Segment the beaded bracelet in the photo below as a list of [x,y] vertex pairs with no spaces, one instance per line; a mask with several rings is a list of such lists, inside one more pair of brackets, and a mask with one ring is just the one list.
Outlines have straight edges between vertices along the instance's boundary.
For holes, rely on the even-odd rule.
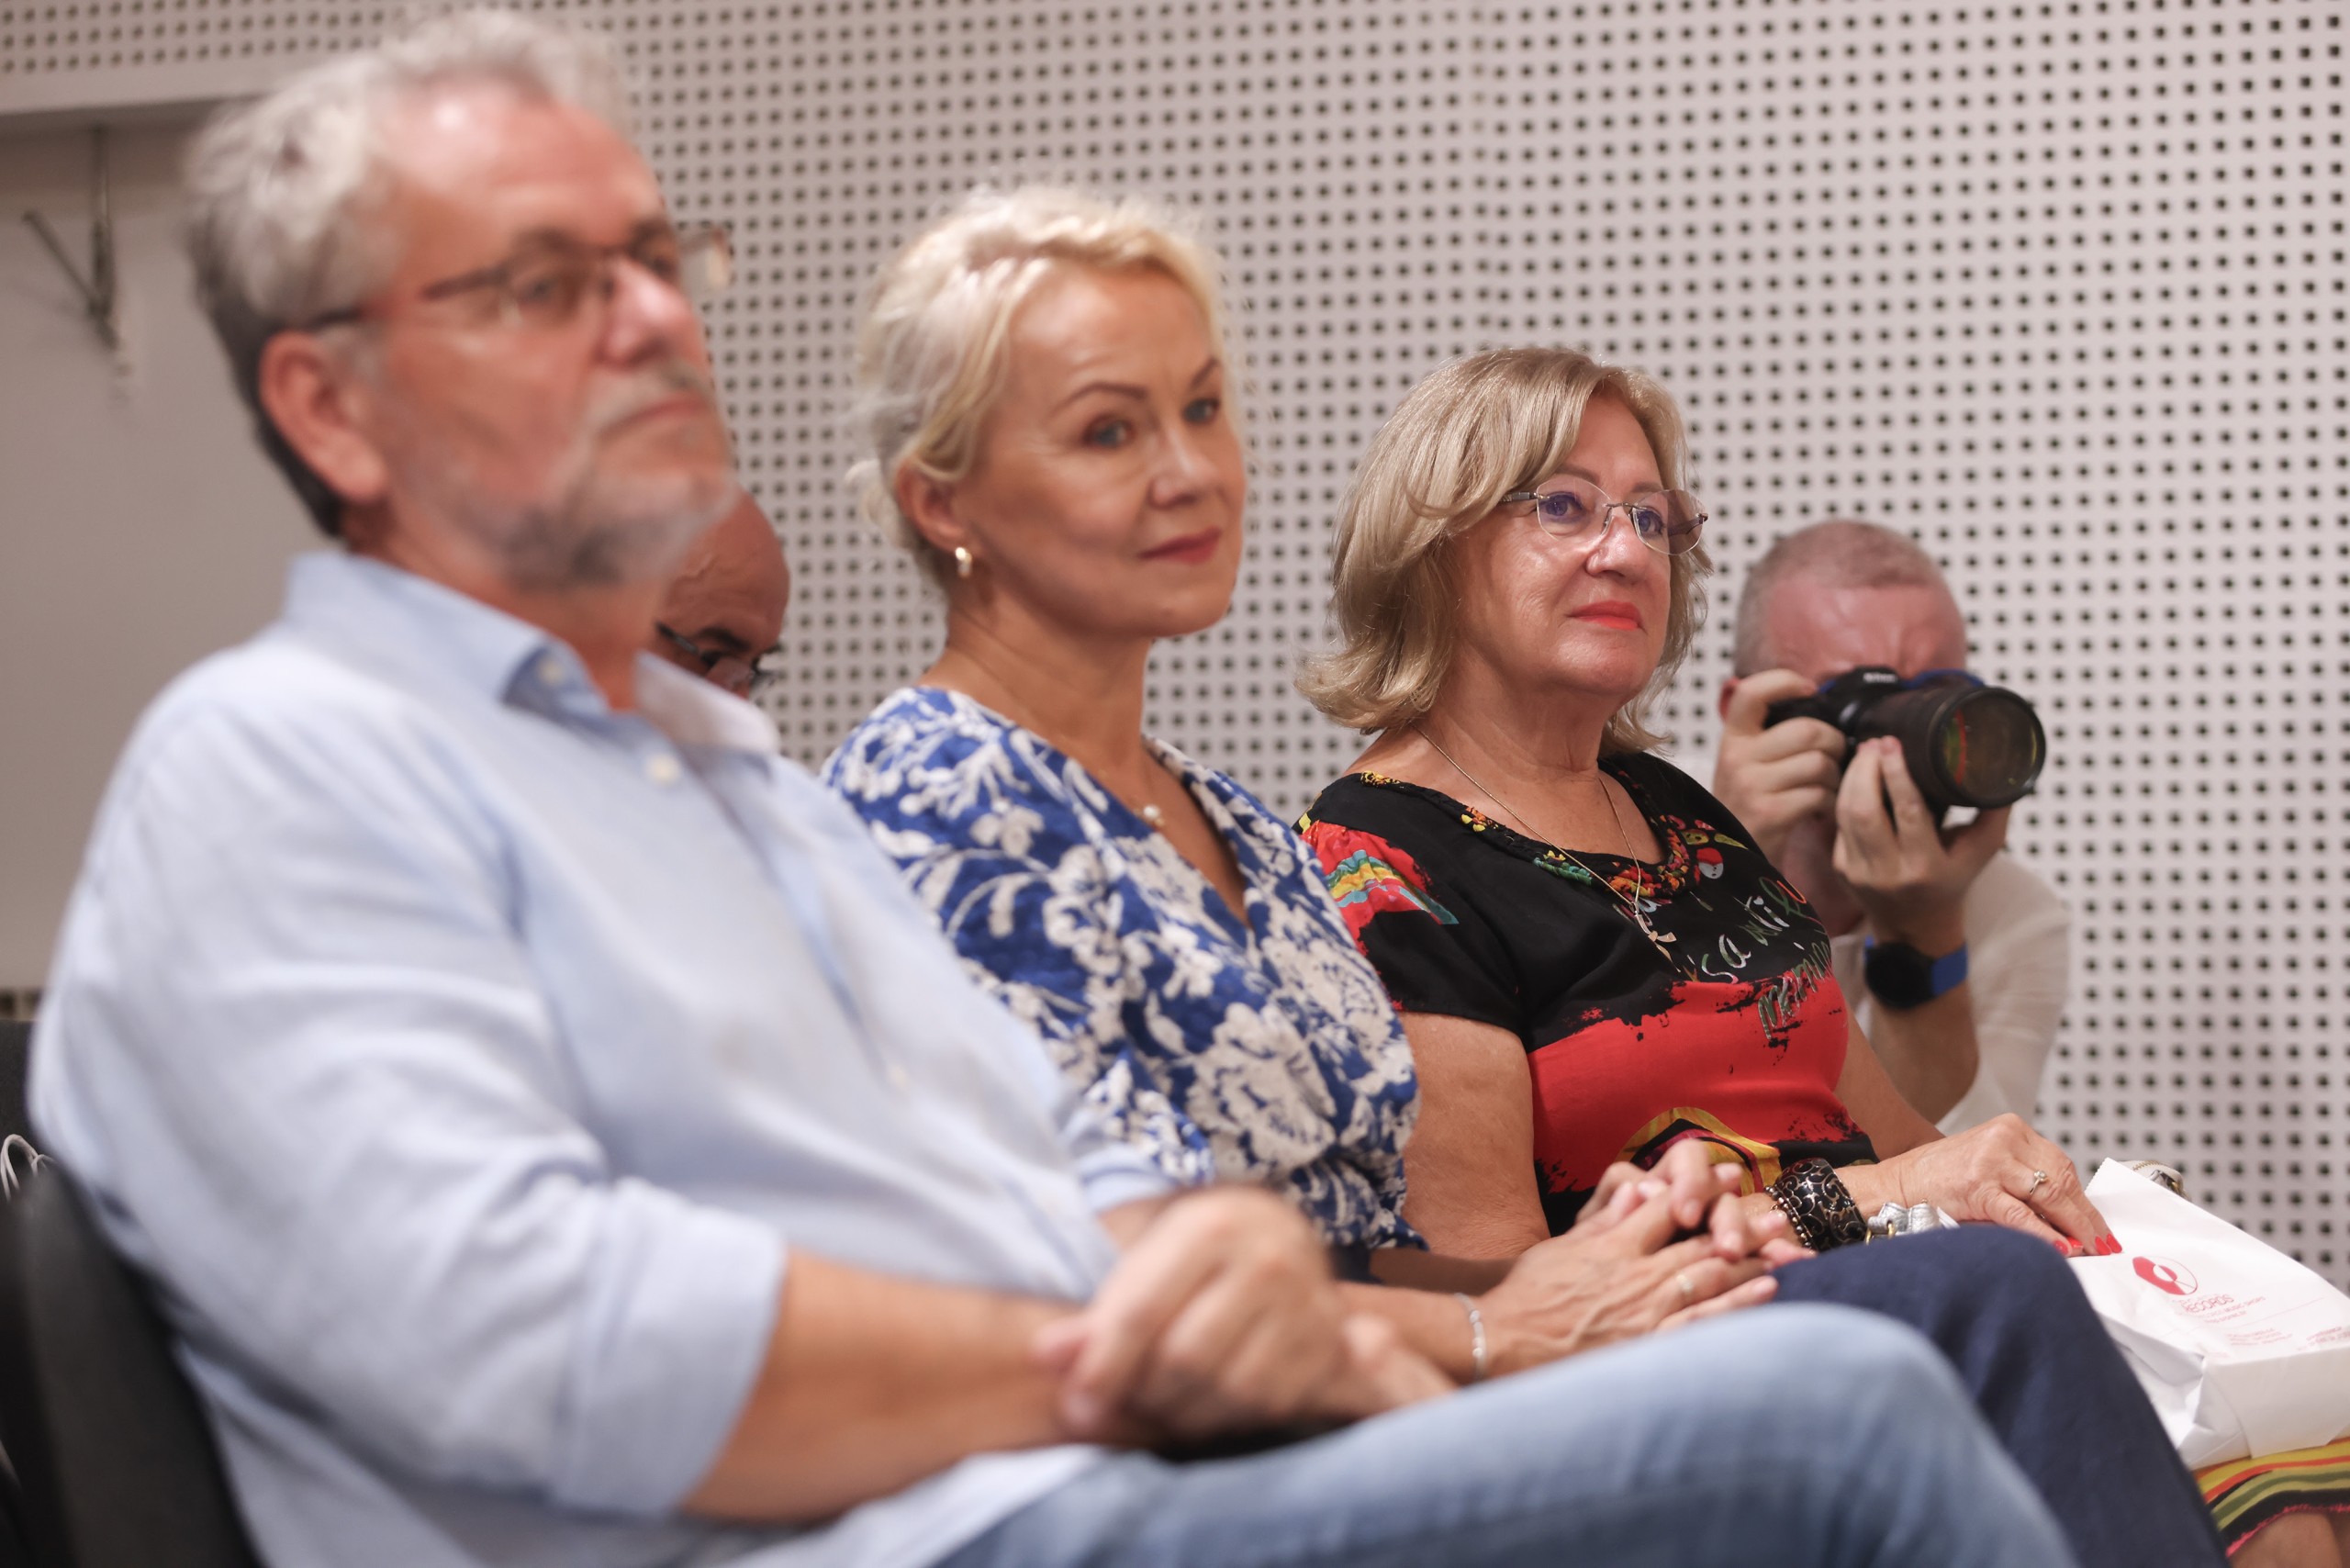
[[1466,1294],[1455,1292],[1455,1298],[1464,1308],[1472,1333],[1472,1371],[1468,1382],[1472,1383],[1482,1383],[1488,1374],[1488,1341],[1481,1309],[1476,1300]]
[[1816,1253],[1867,1240],[1868,1226],[1850,1193],[1827,1160],[1812,1157],[1789,1165],[1766,1191],[1788,1219],[1798,1243]]

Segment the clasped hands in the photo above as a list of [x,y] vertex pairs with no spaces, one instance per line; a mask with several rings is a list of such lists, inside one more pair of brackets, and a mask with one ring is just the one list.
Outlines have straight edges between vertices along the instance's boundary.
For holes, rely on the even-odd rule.
[[[1057,1378],[1057,1413],[1074,1439],[1143,1444],[1239,1430],[1344,1423],[1450,1391],[1454,1384],[1382,1319],[1348,1309],[1317,1236],[1288,1203],[1264,1191],[1230,1186],[1191,1194],[1168,1205],[1131,1245],[1090,1305],[1038,1331],[1035,1356]],[[1609,1169],[1573,1230],[1528,1249],[1480,1299],[1494,1376],[1768,1299],[1771,1267],[1807,1255],[1790,1242],[1780,1216],[1747,1215],[1727,1193],[1739,1170],[1710,1164],[1697,1146],[1681,1146],[1651,1171],[1625,1164]]]
[[1482,1299],[1491,1325],[1493,1371],[1516,1371],[1631,1338],[1766,1302],[1776,1291],[1771,1270],[1811,1255],[1791,1239],[1786,1220],[1774,1210],[1755,1212],[1733,1195],[1743,1168],[1712,1160],[1705,1145],[1692,1139],[1673,1145],[1651,1170],[1618,1162],[1605,1172],[1572,1229],[1523,1252],[1501,1283]]
[[1261,1190],[1229,1185],[1185,1195],[1169,1204],[1131,1244],[1087,1307],[1046,1326],[1035,1338],[1035,1358],[1058,1378],[1058,1412],[1072,1439],[1143,1445],[1233,1431],[1348,1421],[1448,1392],[1453,1385],[1432,1364],[1409,1350],[1387,1322],[1346,1311],[1324,1248],[1309,1225],[1286,1201]]

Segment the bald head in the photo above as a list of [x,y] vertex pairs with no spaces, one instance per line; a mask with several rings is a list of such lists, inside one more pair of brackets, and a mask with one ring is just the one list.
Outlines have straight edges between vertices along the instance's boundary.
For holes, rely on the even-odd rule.
[[746,490],[733,506],[692,543],[661,605],[659,625],[694,646],[695,654],[659,632],[649,645],[652,651],[694,674],[705,676],[740,695],[748,689],[750,666],[778,641],[789,598],[791,574],[772,523]]
[[1817,681],[1863,666],[1889,666],[1908,677],[1928,669],[1964,666],[1968,649],[1964,621],[1937,565],[1913,539],[1872,522],[1831,520],[1778,539],[1749,576],[1738,601],[1732,666],[1737,677],[1785,666]]

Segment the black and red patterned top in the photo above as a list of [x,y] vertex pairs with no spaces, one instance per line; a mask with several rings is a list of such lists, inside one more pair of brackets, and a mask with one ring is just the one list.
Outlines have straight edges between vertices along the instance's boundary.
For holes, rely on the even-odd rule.
[[[1680,770],[1655,757],[1628,753],[1602,762],[1642,811],[1664,855],[1658,864],[1582,853],[1583,864],[1434,790],[1373,774],[1350,774],[1327,788],[1299,823],[1349,925],[1402,1012],[1455,1016],[1496,1025],[1518,1036],[1529,1055],[1538,1183],[1551,1232],[1566,1229],[1612,1160],[1653,1164],[1673,1143],[1695,1137],[1745,1168],[1750,1193],[1775,1179],[1783,1164],[1816,1155],[1841,1166],[1874,1156],[1836,1092],[1847,1049],[1848,1019],[1824,927],[1723,805]],[[1643,935],[1618,897],[1640,898],[1672,959]]]

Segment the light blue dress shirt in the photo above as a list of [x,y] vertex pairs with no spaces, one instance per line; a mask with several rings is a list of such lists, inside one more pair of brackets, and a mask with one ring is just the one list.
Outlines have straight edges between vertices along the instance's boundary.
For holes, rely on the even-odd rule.
[[1067,1098],[1037,1040],[975,987],[855,815],[776,751],[774,730],[755,710],[647,657],[638,713],[613,713],[569,649],[537,629],[394,567],[328,554],[297,563],[280,622],[178,680],[141,722],[110,787],[67,920],[37,1036],[32,1092],[39,1130],[94,1194],[110,1237],[153,1279],[212,1417],[252,1531],[273,1568],[468,1568],[476,1564],[923,1564],[1091,1463],[1085,1448],[982,1457],[813,1531],[740,1530],[676,1515],[733,1427],[763,1359],[791,1249],[927,1280],[1069,1299],[1090,1296],[1114,1255],[1091,1213],[1169,1185]]

